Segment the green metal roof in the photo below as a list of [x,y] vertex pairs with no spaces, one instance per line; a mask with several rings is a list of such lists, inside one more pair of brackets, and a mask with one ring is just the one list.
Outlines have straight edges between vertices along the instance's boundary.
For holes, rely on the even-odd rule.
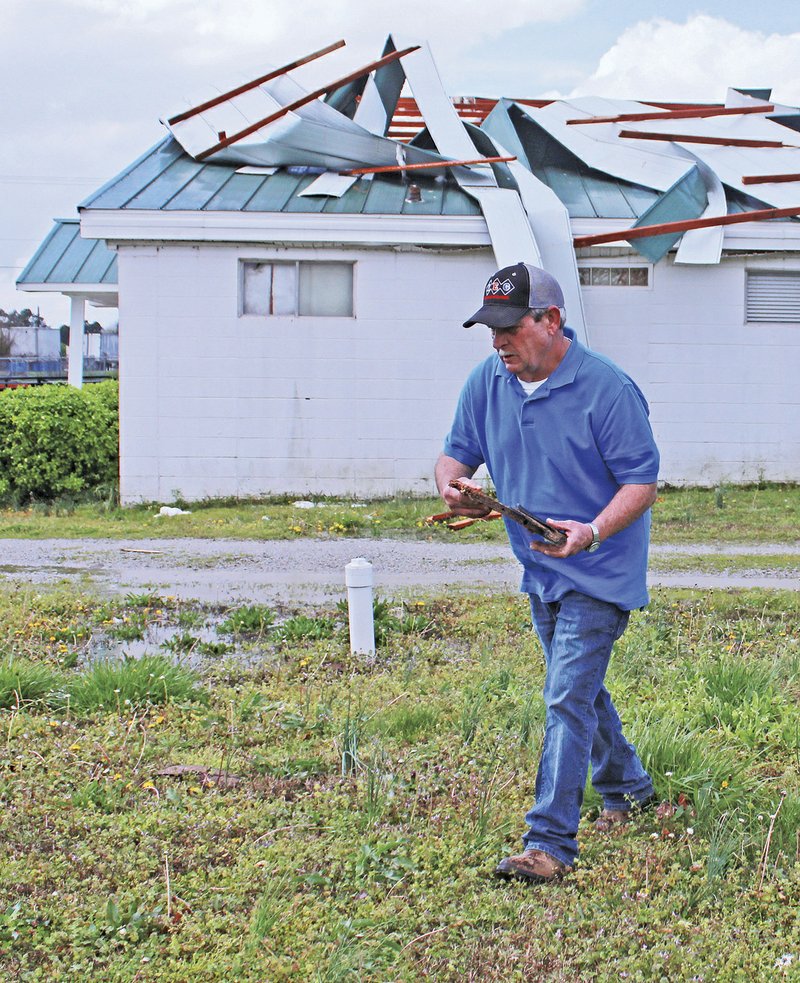
[[44,241],[17,280],[17,284],[76,284],[113,286],[117,284],[117,254],[109,249],[104,241],[84,239],[80,237],[79,219],[58,219]]
[[168,137],[78,206],[87,209],[138,209],[159,210],[333,213],[479,215],[479,205],[455,184],[428,176],[414,175],[414,181],[421,189],[421,201],[407,202],[407,185],[399,175],[376,174],[370,179],[362,177],[340,198],[299,195],[320,174],[320,169],[300,167],[279,168],[273,173],[239,173],[236,166],[199,163],[189,156],[172,137]]
[[[412,180],[421,188],[421,202],[407,202],[407,185],[400,175],[375,174],[371,179],[362,176],[341,198],[299,196],[318,175],[319,169],[297,167],[279,168],[273,173],[239,173],[235,165],[201,164],[188,155],[172,137],[168,137],[80,204],[84,209],[215,210],[230,211],[436,215],[480,215],[480,209],[476,201],[449,179],[443,180],[417,173]],[[638,218],[660,197],[656,191],[617,180],[589,168],[554,140],[537,135],[526,147],[533,173],[556,193],[567,207],[571,218]]]

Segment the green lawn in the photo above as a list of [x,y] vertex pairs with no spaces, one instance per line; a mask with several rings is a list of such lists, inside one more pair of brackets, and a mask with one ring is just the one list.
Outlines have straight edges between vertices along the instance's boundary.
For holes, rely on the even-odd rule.
[[[76,504],[66,501],[0,511],[0,538],[88,537],[137,538],[168,536],[255,539],[290,539],[299,536],[398,536],[424,538],[456,538],[461,541],[505,540],[501,522],[481,522],[457,532],[424,524],[425,517],[445,509],[439,499],[394,498],[370,501],[313,499],[314,508],[301,508],[285,498],[259,501],[179,503],[188,514],[171,517],[159,516],[160,505],[118,508],[103,504]],[[800,485],[770,485],[707,489],[663,489],[652,511],[654,543],[720,542],[750,542],[797,543],[800,539]]]
[[[374,661],[349,655],[342,610],[213,609],[144,594],[112,602],[61,588],[46,591],[7,585],[0,588],[0,839],[0,965],[7,980],[309,981],[532,980],[768,980],[797,977],[800,949],[798,844],[800,768],[800,596],[790,592],[656,591],[650,609],[636,613],[612,663],[608,684],[662,798],[677,808],[647,815],[619,835],[597,835],[590,826],[595,794],[587,795],[580,867],[561,884],[542,888],[493,881],[490,871],[501,857],[518,848],[542,737],[541,659],[522,597],[424,597],[377,606],[379,650]],[[150,651],[144,662],[123,659],[137,645]]]

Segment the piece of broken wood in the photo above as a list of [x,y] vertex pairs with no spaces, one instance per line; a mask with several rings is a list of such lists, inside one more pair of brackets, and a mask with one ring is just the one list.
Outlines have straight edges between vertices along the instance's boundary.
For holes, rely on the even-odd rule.
[[241,781],[241,777],[219,769],[198,765],[170,765],[154,773],[159,776],[172,777],[182,777],[186,775],[196,775],[204,787],[232,788]]

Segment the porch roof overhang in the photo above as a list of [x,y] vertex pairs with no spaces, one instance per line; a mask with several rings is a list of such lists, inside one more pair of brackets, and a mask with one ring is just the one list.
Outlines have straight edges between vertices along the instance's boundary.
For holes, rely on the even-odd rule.
[[59,293],[72,297],[82,297],[95,307],[118,307],[117,261],[116,254],[103,240],[96,241],[82,237],[79,218],[69,219],[57,219],[44,241],[18,278],[16,285],[21,291]]

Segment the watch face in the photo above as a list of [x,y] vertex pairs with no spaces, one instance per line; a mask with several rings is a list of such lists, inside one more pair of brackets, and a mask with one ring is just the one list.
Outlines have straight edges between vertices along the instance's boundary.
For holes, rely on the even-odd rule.
[[587,552],[591,553],[596,551],[600,548],[600,543],[596,542],[593,542],[588,548],[587,546]]

